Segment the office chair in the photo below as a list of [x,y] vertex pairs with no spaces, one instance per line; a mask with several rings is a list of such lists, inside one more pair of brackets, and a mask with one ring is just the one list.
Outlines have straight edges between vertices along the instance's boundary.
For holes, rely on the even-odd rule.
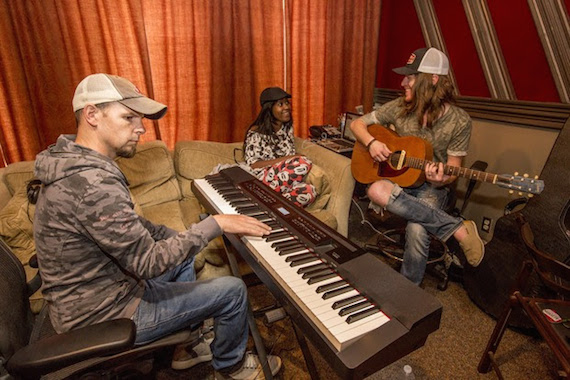
[[[437,274],[441,280],[437,286],[439,290],[446,290],[448,285],[451,268],[453,264],[461,265],[460,261],[455,253],[461,249],[456,241],[452,239],[445,242],[433,237],[430,244],[428,261],[426,265],[439,264],[440,266],[436,268]],[[405,240],[405,233],[406,229],[404,224],[404,227],[391,228],[379,234],[375,247],[367,244],[366,248],[373,251],[379,252],[397,261],[402,261],[403,259]],[[461,217],[467,205],[472,192],[477,181],[472,178],[469,182],[461,209],[456,208],[457,198],[456,193],[452,189],[447,205],[444,209],[444,211],[456,217]],[[488,165],[485,161],[475,161],[469,169],[480,171],[485,171]]]
[[[521,213],[517,218],[523,242],[530,256],[523,264],[514,284],[511,294],[497,322],[479,363],[477,370],[481,373],[489,372],[492,367],[501,380],[503,378],[499,367],[495,359],[495,353],[506,329],[509,318],[514,308],[519,307],[524,311],[538,332],[549,346],[561,367],[558,373],[559,377],[566,379],[570,378],[570,266],[555,259],[535,246],[533,233],[529,223]],[[530,276],[534,271],[543,285],[552,292],[552,296],[547,293],[536,296],[536,292],[530,295],[525,295]],[[554,311],[561,319],[556,322],[556,315],[549,317],[555,320],[548,319],[549,310]]]
[[61,334],[56,334],[51,325],[45,306],[35,318],[31,311],[28,297],[37,290],[38,281],[29,281],[36,286],[28,286],[23,266],[7,245],[0,238],[0,379],[52,379],[75,378],[91,379],[142,378],[154,376],[152,366],[152,353],[158,350],[184,343],[190,342],[191,334],[189,330],[180,331],[164,338],[143,346],[134,346],[136,330],[133,320],[128,319],[119,319],[100,323]]

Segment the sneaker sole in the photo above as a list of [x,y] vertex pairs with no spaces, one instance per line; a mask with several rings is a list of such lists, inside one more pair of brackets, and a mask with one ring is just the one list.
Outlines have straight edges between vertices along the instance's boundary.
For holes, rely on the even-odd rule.
[[209,354],[211,355],[205,355],[190,359],[189,360],[172,362],[171,364],[171,368],[177,370],[181,370],[188,369],[194,366],[203,362],[207,362],[212,360],[213,356],[213,355]]

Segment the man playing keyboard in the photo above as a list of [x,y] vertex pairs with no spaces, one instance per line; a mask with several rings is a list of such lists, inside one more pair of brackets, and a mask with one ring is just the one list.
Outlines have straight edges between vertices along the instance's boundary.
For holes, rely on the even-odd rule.
[[[159,119],[166,113],[167,106],[145,97],[132,83],[123,78],[105,74],[93,74],[79,83],[73,99],[73,106],[78,126],[77,135],[61,135],[55,144],[37,156],[35,174],[43,184],[36,206],[34,225],[34,235],[43,283],[43,291],[54,327],[58,333],[111,319],[131,318],[136,326],[136,344],[145,344],[180,330],[199,325],[206,319],[213,318],[215,337],[210,345],[204,342],[187,349],[187,355],[178,356],[172,366],[181,369],[211,359],[217,378],[253,378],[262,372],[258,357],[245,352],[248,337],[247,312],[248,304],[245,283],[234,277],[223,277],[197,282],[193,257],[211,241],[224,232],[257,236],[267,235],[271,228],[254,218],[242,215],[218,215],[209,217],[180,233],[161,225],[156,225],[136,214],[129,192],[127,180],[113,160],[117,157],[133,157],[140,137],[145,131],[142,118]],[[279,371],[282,362],[275,356],[269,356],[268,361],[273,374]]]

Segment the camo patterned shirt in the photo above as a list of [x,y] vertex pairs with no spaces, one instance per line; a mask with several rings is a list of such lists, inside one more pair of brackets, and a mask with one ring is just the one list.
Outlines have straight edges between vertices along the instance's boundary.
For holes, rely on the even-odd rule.
[[40,271],[43,282],[42,291],[49,307],[50,317],[55,329],[58,333],[99,322],[123,317],[130,318],[138,306],[145,287],[145,279],[153,278],[178,265],[188,258],[198,253],[209,241],[223,233],[212,216],[180,233],[161,225],[155,225],[135,213],[126,178],[112,159],[75,143],[74,135],[61,135],[56,143],[36,156],[35,174],[44,184],[37,203],[34,219],[34,235]]
[[434,154],[434,161],[446,163],[448,155],[455,156],[466,156],[470,138],[472,126],[471,118],[464,110],[452,104],[445,114],[434,122],[432,128],[422,127],[417,121],[414,115],[407,115],[403,117],[399,115],[401,108],[401,97],[384,104],[378,109],[362,117],[367,125],[378,124],[386,126],[393,126],[393,129],[401,136],[414,136],[419,137],[427,141],[432,145]]

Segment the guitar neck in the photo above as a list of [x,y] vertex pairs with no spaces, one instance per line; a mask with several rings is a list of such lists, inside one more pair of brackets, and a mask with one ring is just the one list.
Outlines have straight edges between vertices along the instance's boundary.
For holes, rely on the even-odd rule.
[[[498,182],[508,181],[509,179],[493,173],[485,172],[467,168],[444,165],[444,174],[452,176],[461,177],[494,184]],[[406,157],[406,165],[412,168],[423,170],[427,164],[433,162],[428,160],[412,157]]]

